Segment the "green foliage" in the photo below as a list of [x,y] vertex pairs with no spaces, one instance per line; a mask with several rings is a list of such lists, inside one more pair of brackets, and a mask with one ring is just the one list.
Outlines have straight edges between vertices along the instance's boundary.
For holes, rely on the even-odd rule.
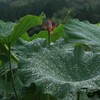
[[[15,23],[8,23],[6,24],[5,22],[1,21],[0,40],[0,95],[2,96],[0,99],[3,100],[5,97],[11,100],[12,97],[15,100],[17,96],[14,95],[17,93],[18,95],[19,100],[74,100],[99,100],[100,86],[100,51],[99,53],[100,47],[99,49],[100,43],[100,27],[89,23],[90,22],[84,21],[86,22],[81,22],[78,20],[72,20],[70,21],[65,25],[60,24],[60,25],[56,27],[53,31],[50,31],[50,45],[47,44],[48,38],[48,31],[40,31],[39,34],[34,35],[31,37],[27,34],[27,30],[32,27],[39,25],[41,25],[44,17],[46,16],[42,15],[38,17],[38,16],[27,15],[19,20],[19,22]],[[19,61],[16,64],[15,59],[17,57]],[[14,92],[16,92],[15,94],[13,93],[13,92],[14,86],[15,88]],[[95,49],[92,48],[95,46]],[[13,82],[13,87],[12,85]]]
[[[15,93],[16,97],[17,100],[19,100],[16,90],[14,80],[14,74],[13,76],[14,66],[12,65],[13,61],[13,60],[17,61],[18,64],[18,60],[11,51],[11,44],[15,44],[13,43],[24,33],[30,28],[34,26],[42,24],[43,16],[38,17],[36,16],[28,15],[20,19],[19,23],[15,24],[15,26],[12,22],[11,24],[9,23],[6,24],[5,22],[1,21],[1,25],[0,26],[1,28],[0,33],[1,31],[0,38],[0,58],[1,66],[0,71],[1,69],[1,76],[0,74],[1,80],[1,81],[5,81],[4,82],[5,86],[5,90],[4,93],[6,94],[6,98],[7,100],[9,99],[8,96],[10,93],[8,90],[8,78],[7,78],[9,74],[7,73],[10,72],[11,81],[10,84],[12,81],[12,87]],[[7,62],[9,66],[8,67],[7,69],[6,66]],[[4,76],[4,80],[3,80],[2,79],[3,75]],[[2,68],[4,68],[4,71],[2,71]],[[3,58],[5,57],[8,59]],[[10,26],[10,30],[9,28]],[[13,30],[12,28],[13,26]]]
[[92,24],[91,25],[88,21],[80,22],[79,20],[75,19],[76,20],[70,20],[65,26],[65,37],[66,41],[68,41],[74,44],[78,44],[76,43],[80,44],[84,44],[87,45],[91,48],[95,50],[95,48],[98,48],[98,50],[100,50],[99,47],[100,45],[100,33],[99,35],[100,27],[99,26]]
[[0,59],[0,68],[2,65],[2,61]]
[[[53,30],[50,35],[51,39],[51,42],[53,42],[60,38],[60,37],[64,36],[64,26],[61,24]],[[46,38],[46,40],[48,36],[48,32],[46,31],[40,31],[39,33],[34,35],[31,37],[30,36],[31,40],[38,38]]]
[[[98,75],[100,67],[99,68],[100,64],[98,61],[100,60],[100,54],[98,53],[92,53],[91,51],[87,51],[89,52],[83,50],[82,46],[79,46],[73,47],[73,45],[66,44],[63,40],[58,40],[55,44],[48,47],[49,46],[43,46],[47,44],[45,44],[45,40],[43,39],[37,39],[30,42],[26,42],[22,40],[20,40],[16,51],[13,51],[19,56],[20,60],[19,67],[19,71],[20,75],[19,76],[25,85],[32,84],[30,83],[34,82],[37,84],[37,88],[43,92],[44,93],[49,93],[53,95],[53,96],[57,96],[58,98],[64,100],[66,99],[70,100],[69,99],[77,100],[74,98],[77,98],[77,92],[82,88],[86,88],[90,89],[94,88],[95,89],[99,88],[99,79]],[[88,97],[86,97],[87,99],[85,100],[88,100]],[[98,84],[98,88],[97,86],[96,84]],[[96,65],[96,69],[95,67]]]
[[[18,23],[14,26],[12,31],[11,32],[10,31],[8,35],[6,32],[7,36],[4,37],[1,33],[0,37],[0,43],[4,44],[11,43],[9,44],[13,43],[17,38],[18,40],[18,36],[19,37],[24,33],[30,28],[34,26],[42,24],[41,18],[40,18],[36,16],[28,15],[20,19],[19,23]],[[7,26],[9,25],[5,26],[4,25],[4,30]]]

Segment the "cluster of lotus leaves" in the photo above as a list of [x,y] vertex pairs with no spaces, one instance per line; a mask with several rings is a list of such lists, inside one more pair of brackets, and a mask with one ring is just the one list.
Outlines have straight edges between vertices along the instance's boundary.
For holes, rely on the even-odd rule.
[[[47,46],[47,42],[45,38],[38,38],[31,41],[26,41],[21,38],[18,40],[16,45],[12,48],[12,52],[14,52],[20,60],[18,66],[18,74],[20,79],[23,83],[26,86],[30,86],[31,83],[35,83],[38,89],[41,93],[48,93],[58,98],[56,99],[59,100],[78,100],[78,93],[80,93],[80,96],[81,100],[92,100],[87,95],[86,91],[92,91],[99,90],[100,84],[100,54],[99,50],[100,38],[100,27],[89,23],[90,22],[81,22],[78,20],[72,20],[64,26],[65,28],[65,32],[63,36],[59,39]],[[97,96],[96,99],[92,99],[95,100],[99,100]]]

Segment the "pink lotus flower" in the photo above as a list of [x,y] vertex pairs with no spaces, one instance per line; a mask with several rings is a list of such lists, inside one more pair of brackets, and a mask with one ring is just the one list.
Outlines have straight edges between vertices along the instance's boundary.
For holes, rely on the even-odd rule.
[[56,24],[53,26],[51,21],[49,19],[46,24],[43,25],[44,29],[45,29],[50,32],[54,30],[59,24]]

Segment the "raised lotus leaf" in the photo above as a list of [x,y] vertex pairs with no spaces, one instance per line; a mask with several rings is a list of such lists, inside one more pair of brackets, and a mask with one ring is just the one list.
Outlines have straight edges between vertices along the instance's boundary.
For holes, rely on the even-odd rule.
[[73,43],[77,43],[86,44],[86,45],[94,47],[95,46],[96,47],[100,46],[100,26],[95,25],[90,23],[87,21],[80,21],[76,19],[72,19],[74,20],[70,20],[65,26],[65,35],[67,40]]
[[[28,86],[30,86],[31,83],[35,82],[40,92],[44,93],[48,93],[59,98],[56,100],[79,100],[78,98],[78,97],[82,98],[80,100],[93,100],[87,97],[86,90],[98,90],[100,86],[100,53],[94,53],[90,51],[85,51],[82,46],[83,45],[75,46],[74,46],[70,44],[66,44],[63,39],[60,39],[58,40],[53,44],[49,46],[46,46],[45,39],[36,39],[30,42],[29,42],[22,40],[19,41],[18,44],[13,50],[19,58],[20,60],[18,67],[19,76],[23,83],[24,84]],[[97,99],[92,99],[94,100],[98,100],[98,96]],[[80,93],[80,96],[78,96],[78,93]]]
[[29,15],[27,15],[23,17],[17,22],[19,23],[13,23],[9,22],[9,23],[1,21],[0,22],[0,43],[3,44],[9,44],[7,43],[11,44],[16,40],[24,33],[30,28],[36,26],[37,25],[41,25],[42,23],[42,18],[37,16]]

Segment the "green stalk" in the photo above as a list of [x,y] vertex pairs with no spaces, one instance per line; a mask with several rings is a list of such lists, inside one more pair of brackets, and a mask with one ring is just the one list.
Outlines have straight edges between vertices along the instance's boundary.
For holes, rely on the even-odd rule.
[[6,100],[10,100],[8,98],[8,91],[7,80],[7,76],[6,65],[5,67],[2,55],[2,50],[1,52],[1,57],[2,63],[4,67],[3,67],[4,69],[4,73],[5,81],[6,93]]
[[49,94],[47,94],[47,100],[51,100],[49,98]]
[[6,92],[6,100],[10,100],[8,98],[8,90],[7,81],[7,77],[6,66],[4,64],[4,70],[5,76],[5,80]]
[[54,99],[57,100],[56,96]]
[[[18,63],[19,61],[19,59],[10,51],[11,58],[16,62]],[[1,47],[4,48],[5,52],[8,54],[9,53],[9,49],[7,45],[6,44]]]
[[80,92],[77,92],[77,100],[80,100]]
[[80,90],[86,90],[86,94],[88,92],[88,88],[81,88],[77,93],[77,100],[80,100]]
[[48,44],[49,46],[51,41],[50,36],[50,31],[48,29]]
[[9,51],[9,63],[10,71],[12,82],[13,89],[17,100],[19,100],[18,95],[16,91],[14,81],[14,77],[12,68],[11,59],[11,49],[10,44],[8,45]]

